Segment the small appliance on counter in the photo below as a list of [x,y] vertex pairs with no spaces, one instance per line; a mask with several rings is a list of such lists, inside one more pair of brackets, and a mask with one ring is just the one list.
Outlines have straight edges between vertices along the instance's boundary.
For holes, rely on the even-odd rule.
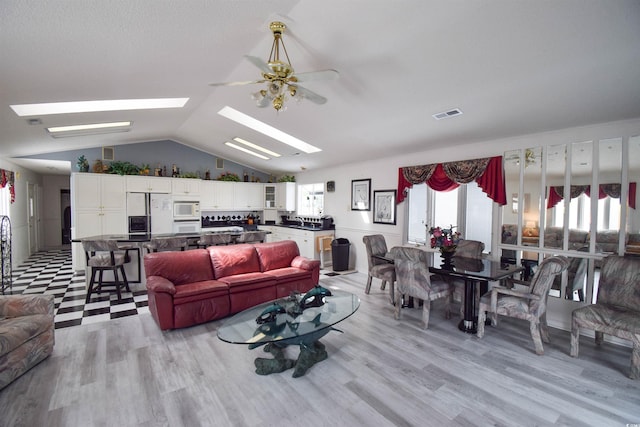
[[332,217],[328,215],[325,215],[321,217],[321,228],[324,230],[334,229],[335,228],[334,221]]

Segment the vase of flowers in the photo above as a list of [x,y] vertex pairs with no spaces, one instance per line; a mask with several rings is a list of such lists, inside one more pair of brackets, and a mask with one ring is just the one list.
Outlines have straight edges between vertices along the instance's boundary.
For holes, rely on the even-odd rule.
[[431,235],[430,244],[431,248],[438,248],[445,263],[446,264],[451,262],[451,258],[455,253],[461,234],[453,229],[456,227],[452,225],[448,228],[436,227],[429,228],[429,234]]

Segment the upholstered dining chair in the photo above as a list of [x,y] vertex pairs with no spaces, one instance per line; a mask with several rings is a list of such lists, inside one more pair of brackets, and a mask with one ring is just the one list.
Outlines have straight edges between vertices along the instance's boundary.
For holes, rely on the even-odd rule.
[[605,258],[601,270],[596,303],[591,305],[575,309],[572,314],[571,347],[570,355],[578,358],[580,328],[595,330],[595,341],[598,346],[603,342],[604,334],[612,335],[632,342],[631,366],[629,376],[633,379],[640,379],[640,257],[611,255]]
[[[115,240],[82,240],[82,245],[85,252],[87,266],[91,269],[90,280],[85,302],[88,303],[93,292],[101,293],[104,287],[113,287],[117,295],[119,301],[121,298],[121,289],[131,292],[129,286],[124,268],[126,257],[122,250]],[[104,271],[113,271],[114,280],[108,282],[103,280],[103,275]],[[98,282],[96,286],[96,275]],[[119,278],[120,273],[121,279]]]
[[429,323],[431,301],[441,298],[445,298],[445,318],[450,318],[449,306],[453,292],[453,285],[438,276],[433,276],[428,269],[428,261],[431,254],[419,248],[399,246],[392,248],[391,255],[393,256],[396,273],[396,288],[394,314],[396,319],[400,320],[402,305],[401,301],[403,295],[423,300],[422,327],[427,330]]
[[266,231],[245,231],[236,239],[236,243],[260,243],[266,240]]
[[209,234],[203,234],[197,242],[198,247],[206,248],[210,246],[227,245],[231,243],[232,239],[231,234],[227,233],[213,233]]
[[[458,242],[456,250],[453,256],[453,261],[454,265],[473,264],[470,260],[482,260],[482,253],[485,247],[484,243],[480,241],[463,239]],[[453,291],[453,301],[460,301],[460,313],[462,316],[463,308],[465,303],[464,299],[465,295],[465,284],[464,280],[457,280],[449,278],[444,280],[450,280],[454,286]],[[480,297],[480,287],[476,285],[476,301],[478,301]]]
[[395,268],[393,264],[383,259],[376,258],[376,256],[386,256],[388,251],[384,236],[380,234],[368,235],[363,237],[363,242],[365,245],[367,255],[368,267],[368,277],[365,289],[365,293],[369,295],[373,277],[382,280],[381,289],[385,290],[387,282],[390,284],[390,290],[391,302],[395,301],[394,290],[396,275]]
[[188,241],[186,237],[155,237],[148,242],[142,245],[146,249],[148,253],[154,252],[167,251],[183,251],[187,249],[188,245]]
[[480,298],[477,335],[481,339],[484,335],[484,328],[487,312],[490,314],[493,327],[497,326],[498,315],[502,315],[529,321],[531,334],[534,344],[536,354],[540,355],[544,353],[542,341],[549,342],[549,337],[546,319],[547,298],[555,277],[567,268],[570,260],[563,256],[553,256],[545,259],[538,268],[527,290],[519,290],[496,286]]

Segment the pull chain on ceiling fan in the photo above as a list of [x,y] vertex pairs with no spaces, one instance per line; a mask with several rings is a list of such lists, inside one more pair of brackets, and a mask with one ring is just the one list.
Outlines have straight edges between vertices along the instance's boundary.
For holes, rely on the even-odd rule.
[[[269,25],[274,37],[270,55],[267,63],[256,57],[248,55],[244,57],[262,71],[262,79],[254,81],[219,83],[209,84],[213,86],[232,86],[262,83],[267,83],[266,89],[262,89],[251,95],[258,107],[263,108],[271,104],[276,111],[283,111],[285,100],[288,96],[298,100],[307,99],[317,104],[323,104],[327,102],[326,98],[314,92],[299,85],[300,82],[316,80],[332,80],[339,77],[339,73],[332,69],[295,74],[285,46],[282,36],[286,27],[284,23],[275,21]],[[281,49],[287,61],[281,60]]]

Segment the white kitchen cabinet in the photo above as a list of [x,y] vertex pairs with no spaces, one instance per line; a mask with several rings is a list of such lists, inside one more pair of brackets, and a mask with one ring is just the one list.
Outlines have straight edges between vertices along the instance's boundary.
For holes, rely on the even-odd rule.
[[263,184],[257,183],[234,182],[234,206],[236,210],[254,210],[263,209],[264,203]]
[[126,183],[126,191],[129,192],[162,193],[172,193],[172,183],[171,178],[164,177],[140,176],[131,175],[125,177]]
[[234,182],[220,181],[210,181],[204,180],[202,184],[200,202],[201,200],[201,211],[214,210],[231,210],[235,209],[234,204]]
[[[72,239],[78,239],[96,235],[127,234],[126,199],[126,182],[124,176],[101,174],[77,173],[72,175],[71,181],[72,221]],[[80,243],[74,243],[72,250],[74,268],[79,269],[84,268],[84,253]]]
[[318,250],[316,242],[317,237],[322,236],[334,236],[334,230],[317,230],[319,231],[306,230],[277,226],[260,226],[260,229],[270,230],[272,233],[267,235],[267,241],[273,241],[292,240],[296,242],[298,246],[301,255],[311,259],[320,259],[320,253]]
[[264,184],[264,209],[276,209],[276,188],[277,184],[273,184],[269,183],[270,184]]
[[296,210],[295,187],[295,182],[283,182],[276,184],[276,192],[275,196],[276,200],[276,209],[281,210],[292,212]]
[[171,182],[172,188],[171,192],[174,196],[191,197],[195,197],[198,202],[201,192],[201,179],[185,178],[171,178]]

